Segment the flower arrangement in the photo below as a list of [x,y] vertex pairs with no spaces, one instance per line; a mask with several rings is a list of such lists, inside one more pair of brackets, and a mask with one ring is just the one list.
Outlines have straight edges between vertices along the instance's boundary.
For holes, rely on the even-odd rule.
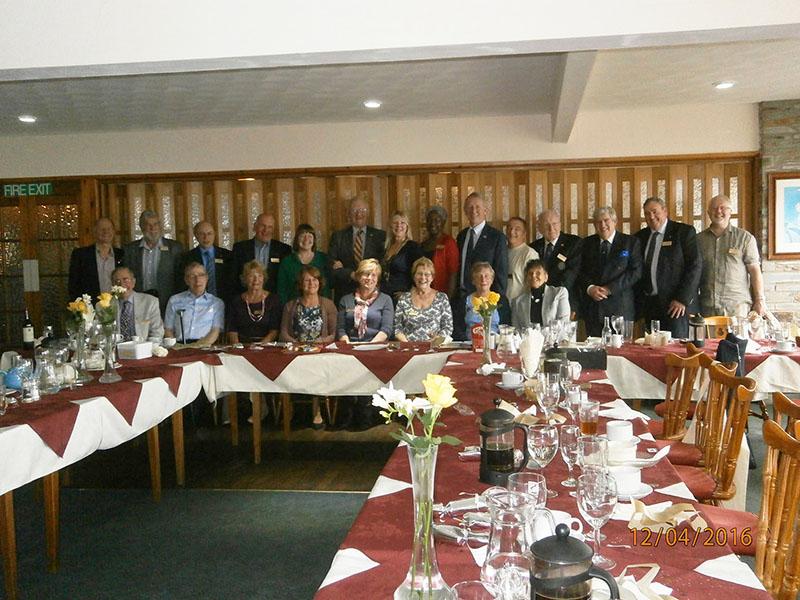
[[124,295],[127,290],[121,286],[112,286],[110,292],[102,292],[98,297],[98,302],[96,308],[97,320],[102,325],[108,326],[114,324],[117,318],[118,306],[117,300]]
[[[454,405],[457,401],[455,396],[456,390],[453,386],[449,377],[430,373],[423,382],[426,397],[407,398],[404,390],[394,389],[391,381],[388,388],[381,388],[373,395],[372,405],[381,409],[380,415],[390,424],[394,416],[398,415],[406,419],[406,426],[392,433],[393,437],[404,442],[418,450],[424,450],[430,447],[442,443],[450,445],[459,445],[461,441],[452,436],[434,436],[434,428],[438,425],[437,421],[443,409]],[[418,420],[421,427],[421,435],[417,435],[414,422]]]
[[472,304],[474,312],[480,315],[484,320],[489,319],[497,308],[500,301],[500,295],[496,292],[490,291],[485,298],[475,295],[472,296]]
[[88,326],[95,319],[95,311],[91,301],[91,297],[87,294],[83,294],[67,304],[67,310],[68,314],[67,321],[67,328],[73,331],[77,331],[82,325]]

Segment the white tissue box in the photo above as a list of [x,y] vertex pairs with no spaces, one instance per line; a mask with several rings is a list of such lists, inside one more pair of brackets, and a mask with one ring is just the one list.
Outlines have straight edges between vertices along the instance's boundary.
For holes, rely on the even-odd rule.
[[152,357],[153,342],[138,342],[131,341],[117,344],[117,350],[119,359],[132,360],[148,358]]

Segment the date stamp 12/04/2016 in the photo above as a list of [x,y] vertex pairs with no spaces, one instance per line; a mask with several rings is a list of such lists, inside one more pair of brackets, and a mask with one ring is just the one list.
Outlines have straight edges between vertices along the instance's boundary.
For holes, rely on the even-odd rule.
[[655,530],[645,529],[630,529],[633,546],[652,547],[662,543],[669,547],[681,546],[686,547],[704,546],[709,547],[730,546],[750,546],[753,542],[753,533],[750,527],[740,528],[703,528],[693,529],[688,526],[680,529],[672,528]]

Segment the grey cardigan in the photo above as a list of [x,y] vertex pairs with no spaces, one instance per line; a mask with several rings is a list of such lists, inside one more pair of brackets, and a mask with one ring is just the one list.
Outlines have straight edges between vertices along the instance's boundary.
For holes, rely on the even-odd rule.
[[[557,287],[546,285],[543,297],[542,314],[543,326],[555,319],[569,319],[570,315],[569,295],[566,287]],[[531,326],[530,314],[531,295],[529,289],[524,291],[512,301],[512,326],[517,329],[524,329]]]
[[371,341],[378,332],[383,331],[390,339],[393,333],[394,309],[392,300],[387,294],[380,292],[378,296],[368,309],[367,314],[367,328],[364,338],[359,338],[354,327],[354,315],[355,303],[354,294],[347,294],[339,300],[339,309],[337,323],[337,340],[347,335],[351,341]]

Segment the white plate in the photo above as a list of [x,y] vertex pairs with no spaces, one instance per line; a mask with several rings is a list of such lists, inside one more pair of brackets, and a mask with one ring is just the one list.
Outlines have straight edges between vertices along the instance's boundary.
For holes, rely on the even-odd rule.
[[508,391],[514,391],[523,388],[524,384],[522,383],[509,386],[504,385],[502,382],[498,382],[494,384],[501,389]]
[[633,493],[625,494],[618,494],[618,500],[623,500],[623,501],[635,499],[639,499],[647,496],[653,492],[653,488],[650,484],[642,483],[640,488]]

